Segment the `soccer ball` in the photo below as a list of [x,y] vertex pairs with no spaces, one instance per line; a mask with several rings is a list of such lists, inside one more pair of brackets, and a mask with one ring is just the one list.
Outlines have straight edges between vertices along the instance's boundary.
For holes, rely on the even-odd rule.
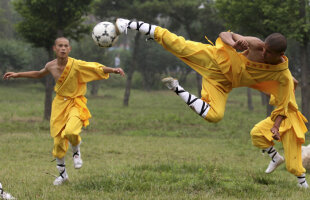
[[117,40],[118,38],[118,36],[116,32],[116,28],[114,24],[110,22],[105,21],[97,24],[93,29],[92,33],[92,37],[95,43],[100,47],[112,47]]

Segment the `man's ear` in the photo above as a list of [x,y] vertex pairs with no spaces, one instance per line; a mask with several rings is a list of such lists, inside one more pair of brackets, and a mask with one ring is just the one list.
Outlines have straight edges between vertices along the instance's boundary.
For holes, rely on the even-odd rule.
[[56,49],[56,46],[54,44],[53,46],[53,50],[55,53]]

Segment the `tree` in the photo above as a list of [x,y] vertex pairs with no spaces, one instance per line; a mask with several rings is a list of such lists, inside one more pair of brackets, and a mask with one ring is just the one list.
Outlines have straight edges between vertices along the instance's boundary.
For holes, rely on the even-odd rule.
[[[299,0],[299,20],[302,21],[298,24],[302,25],[297,29],[299,34],[295,37],[299,42],[300,46],[301,58],[301,75],[302,73],[301,79],[302,101],[302,110],[306,117],[306,118],[310,119],[310,89],[309,91],[310,83],[310,65],[308,55],[309,57],[309,51],[310,29],[310,2],[305,0]],[[309,129],[310,125],[308,122],[308,127]],[[308,2],[308,4],[305,3]]]
[[7,38],[11,39],[15,37],[16,35],[16,33],[13,26],[19,18],[19,16],[15,13],[13,8],[12,7],[11,0],[1,0],[0,3],[0,28],[1,26],[0,33],[0,37],[3,38]]
[[3,74],[4,73],[9,69],[11,69],[18,70],[24,68],[30,63],[31,59],[31,55],[29,51],[30,47],[28,44],[28,47],[25,43],[14,41],[16,40],[0,40],[0,64],[1,62],[0,68]]
[[[43,47],[48,53],[49,60],[53,60],[53,54],[52,47],[56,38],[60,36],[64,36],[73,39],[79,39],[83,33],[89,33],[89,26],[82,24],[85,18],[84,17],[90,9],[90,4],[93,0],[73,0],[69,1],[55,0],[16,0],[13,2],[16,10],[23,17],[22,21],[17,24],[17,30],[25,39],[36,47]],[[53,78],[49,75],[46,79],[45,90],[45,104],[44,119],[49,119],[51,112],[52,95],[53,87]]]
[[[119,1],[113,0],[98,0],[95,5],[95,15],[103,19],[107,19],[115,21],[115,19],[119,17],[124,18],[132,19],[136,18],[145,20],[149,23],[153,23],[157,24],[156,20],[159,13],[162,8],[161,0],[117,0]],[[132,42],[132,48],[131,52],[132,52],[131,60],[127,69],[127,77],[124,96],[123,105],[128,107],[129,103],[129,99],[130,95],[132,78],[135,71],[139,66],[136,60],[143,59],[138,57],[138,53],[140,50],[139,46],[141,41],[141,34],[137,32],[134,36],[134,40]]]
[[141,42],[139,48],[144,50],[138,52],[138,57],[143,59],[137,61],[138,68],[137,69],[142,75],[144,89],[148,91],[148,90],[161,88],[162,85],[160,81],[159,81],[163,74],[167,73],[167,71],[172,72],[179,73],[180,69],[185,72],[187,70],[182,70],[188,68],[183,62],[175,58],[171,53],[167,51],[163,51],[163,47],[159,45],[154,42]]
[[[218,36],[219,32],[224,29],[223,28],[221,21],[218,19],[216,10],[214,8],[214,2],[212,1],[194,0],[190,1],[186,0],[181,0],[175,1],[169,0],[164,2],[164,7],[163,14],[167,15],[171,20],[171,27],[173,31],[180,28],[184,28],[186,35],[190,40],[204,42],[202,41],[206,41],[205,36],[206,36],[212,40],[215,40]],[[197,87],[197,91],[199,96],[201,91],[201,76],[196,72]]]

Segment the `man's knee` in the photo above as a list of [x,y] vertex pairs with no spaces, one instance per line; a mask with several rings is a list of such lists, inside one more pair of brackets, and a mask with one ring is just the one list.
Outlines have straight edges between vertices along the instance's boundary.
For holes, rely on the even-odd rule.
[[74,134],[75,130],[73,128],[67,127],[66,127],[64,131],[64,136],[67,137],[72,137]]
[[254,126],[251,131],[250,133],[251,137],[258,135],[261,135],[261,132],[258,127]]
[[79,135],[79,131],[78,131],[74,129],[65,129],[65,133],[64,137],[74,146],[78,145],[80,143],[81,139]]
[[264,136],[259,128],[255,126],[255,128],[254,126],[250,133],[252,142],[253,145],[261,149],[265,149],[269,147],[274,145],[275,144],[271,141],[270,141]]
[[213,112],[212,113],[211,108],[207,115],[205,119],[210,122],[216,123],[222,120],[224,116],[224,112],[218,112],[220,113]]
[[64,130],[64,135],[62,135],[68,138],[71,137],[76,137],[80,134],[81,130],[82,127],[76,126],[75,124],[71,125],[73,124],[67,124],[67,125]]
[[53,156],[57,158],[61,158],[64,157],[68,149],[68,144],[65,142],[56,142],[55,144],[54,142],[53,153],[52,151]]

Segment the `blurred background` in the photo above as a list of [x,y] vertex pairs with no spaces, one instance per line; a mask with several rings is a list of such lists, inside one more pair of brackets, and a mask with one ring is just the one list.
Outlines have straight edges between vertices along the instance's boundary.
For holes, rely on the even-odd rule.
[[[163,89],[160,79],[166,76],[175,76],[186,88],[191,88],[196,95],[200,96],[201,77],[184,64],[153,41],[146,41],[146,37],[134,31],[129,31],[127,35],[121,35],[115,46],[111,48],[101,48],[95,45],[91,37],[91,32],[94,25],[101,21],[109,21],[114,22],[118,17],[139,20],[162,26],[188,39],[205,43],[209,43],[205,37],[214,42],[220,32],[229,30],[244,35],[250,35],[263,39],[272,32],[280,32],[288,38],[289,44],[286,54],[290,61],[289,66],[293,75],[299,82],[299,86],[297,93],[301,110],[306,117],[310,119],[310,73],[309,50],[310,28],[310,0],[304,0],[166,0],[72,0],[68,1],[56,0],[0,0],[0,67],[2,74],[8,71],[17,71],[40,70],[50,60],[54,59],[52,48],[55,38],[62,36],[69,38],[72,46],[71,57],[88,61],[95,61],[110,67],[122,67],[127,74],[125,79],[112,78],[109,82],[96,81],[89,85],[89,95],[96,96],[102,84],[114,88],[125,88],[123,96],[123,106],[130,106],[130,89],[149,91]],[[49,119],[53,92],[53,80],[50,76],[40,80],[45,93],[44,108],[44,119]],[[14,82],[0,81],[1,85],[13,85],[17,87],[21,84],[32,83],[37,80],[15,80]],[[248,110],[253,110],[252,95],[251,89],[246,90]],[[266,108],[266,115],[273,109],[268,106],[268,96],[261,94],[261,102]]]

